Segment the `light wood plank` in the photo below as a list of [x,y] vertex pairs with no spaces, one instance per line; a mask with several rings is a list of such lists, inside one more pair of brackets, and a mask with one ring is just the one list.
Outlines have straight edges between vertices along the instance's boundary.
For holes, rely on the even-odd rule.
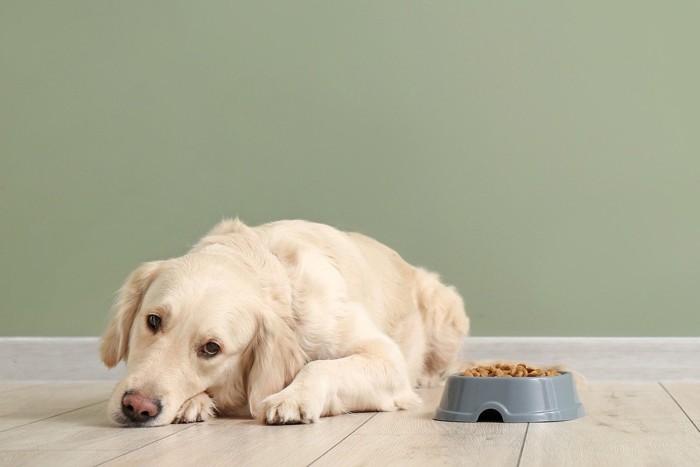
[[441,422],[433,420],[434,413],[442,395],[443,387],[417,390],[424,402],[423,406],[413,410],[378,413],[353,434],[324,456],[315,465],[461,465],[484,465],[484,460],[489,459],[489,465],[516,465],[526,429],[527,424]]
[[693,422],[698,429],[700,429],[700,381],[693,382],[665,381],[661,384],[671,395],[680,406],[685,413]]
[[584,418],[572,421],[555,423],[530,423],[521,459],[521,466],[582,465],[611,466],[628,465],[696,465],[700,455],[700,434],[671,398],[657,383],[633,384],[619,382],[612,387],[610,383],[596,387],[596,383],[590,383],[588,387],[580,392],[587,414]]
[[5,431],[0,434],[0,451],[19,450],[52,451],[77,451],[81,450],[98,451],[121,451],[135,449],[194,426],[182,424],[150,428],[127,428],[114,425],[109,422],[106,411],[106,402],[105,402]]
[[427,435],[450,434],[469,436],[487,432],[488,436],[511,437],[514,442],[521,442],[527,425],[523,424],[485,423],[466,423],[437,421],[432,419],[442,396],[443,386],[427,389],[421,389],[417,391],[423,400],[423,406],[407,411],[385,412],[378,413],[369,421],[357,430],[356,434],[369,435],[377,434],[386,435],[417,435],[422,434]]
[[42,382],[34,381],[30,381],[19,380],[15,381],[4,381],[0,382],[0,394],[24,389],[35,386],[38,386],[42,384],[47,384]]
[[[380,466],[413,466],[420,467],[436,465],[475,466],[516,466],[523,437],[500,436],[484,425],[480,425],[480,430],[462,434],[420,435],[367,435],[353,434],[316,462],[312,466],[363,466],[367,465]],[[526,425],[521,423],[523,432]]]
[[453,432],[459,424],[444,422],[435,422],[432,418],[442,395],[443,386],[427,389],[420,389],[416,391],[423,401],[423,405],[412,410],[407,411],[387,412],[378,413],[358,430],[356,434],[440,434]]
[[[605,423],[613,423],[619,418],[635,423],[676,423],[682,421],[682,413],[675,402],[657,382],[593,381],[579,387],[578,392],[587,414],[603,419]],[[675,414],[673,418],[669,418],[669,413]]]
[[[251,420],[220,419],[200,424],[141,429],[123,428],[111,425],[105,412],[106,401],[113,383],[95,382],[54,382],[25,386],[26,381],[0,384],[0,424],[10,423],[0,435],[0,465],[95,465],[104,461],[109,465],[163,465],[204,463],[218,465],[306,465],[317,460],[313,465],[485,465],[516,465],[522,446],[522,465],[675,465],[697,465],[700,454],[700,381],[633,382],[615,381],[591,381],[578,389],[588,415],[582,419],[568,422],[530,424],[525,438],[526,424],[466,423],[437,422],[431,418],[443,392],[442,386],[418,391],[425,404],[415,410],[384,413],[353,414],[322,419],[318,424],[290,426],[265,426]],[[76,408],[90,402],[95,405]]]
[[254,420],[218,419],[195,425],[189,429],[134,451],[105,464],[110,466],[123,465],[166,465],[181,464],[185,458],[188,465],[276,465],[295,466],[307,465],[325,453],[374,415],[373,413],[362,413],[323,418],[318,423],[303,425],[275,426],[265,426]]
[[94,382],[90,383],[80,382],[52,382],[4,393],[0,399],[0,432],[12,428],[40,420],[106,400],[113,389],[113,383],[107,382]]
[[94,466],[121,455],[124,452],[118,451],[0,451],[0,465],[7,466],[42,466],[60,467],[64,466],[69,467]]

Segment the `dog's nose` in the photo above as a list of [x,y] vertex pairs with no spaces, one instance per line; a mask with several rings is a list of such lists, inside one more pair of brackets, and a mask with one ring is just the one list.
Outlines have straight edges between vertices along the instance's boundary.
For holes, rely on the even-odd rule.
[[159,403],[148,398],[136,392],[128,392],[123,396],[122,403],[122,412],[130,421],[141,423],[146,422],[158,416],[161,408]]

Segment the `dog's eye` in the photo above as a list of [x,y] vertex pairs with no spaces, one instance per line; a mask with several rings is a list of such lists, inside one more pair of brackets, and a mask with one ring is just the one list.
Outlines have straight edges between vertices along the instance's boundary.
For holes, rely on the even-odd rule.
[[159,330],[161,323],[161,319],[158,315],[152,314],[151,314],[147,316],[147,325],[152,332],[155,333]]
[[206,357],[210,357],[214,356],[218,354],[220,350],[220,346],[217,343],[213,342],[207,342],[202,348],[202,352]]

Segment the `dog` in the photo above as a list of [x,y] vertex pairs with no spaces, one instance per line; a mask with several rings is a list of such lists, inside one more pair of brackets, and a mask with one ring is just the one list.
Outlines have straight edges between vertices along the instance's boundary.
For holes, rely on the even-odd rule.
[[236,219],[221,221],[183,257],[144,263],[129,275],[117,295],[101,345],[101,358],[109,369],[125,360],[128,374],[114,388],[107,409],[112,420],[126,426],[152,426],[203,421],[215,415],[251,417],[267,424],[314,423],[322,417],[352,412],[408,410],[422,403],[413,389],[439,384],[454,363],[470,324],[461,297],[453,287],[443,285],[436,274],[408,264],[394,250],[362,234],[342,232],[330,226],[298,220],[282,221],[251,227]]

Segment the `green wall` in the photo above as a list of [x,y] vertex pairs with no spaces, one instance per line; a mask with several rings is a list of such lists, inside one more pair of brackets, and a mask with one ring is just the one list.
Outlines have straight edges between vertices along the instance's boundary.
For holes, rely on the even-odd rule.
[[700,332],[700,90],[698,2],[594,1],[585,2],[369,1],[352,2],[76,1],[0,0],[0,335],[96,335],[102,332],[113,295],[129,271],[142,261],[180,255],[222,217],[238,215],[250,225],[283,218],[305,218],[371,234],[396,249],[409,261],[438,270],[465,295],[475,335],[644,336],[694,336]]

